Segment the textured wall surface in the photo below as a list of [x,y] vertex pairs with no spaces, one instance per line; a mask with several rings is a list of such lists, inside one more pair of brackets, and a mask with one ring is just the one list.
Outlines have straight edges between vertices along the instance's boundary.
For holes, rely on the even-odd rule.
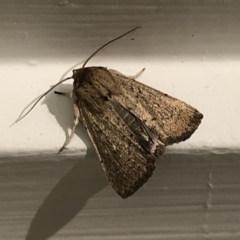
[[77,239],[90,240],[94,239],[117,240],[121,239],[128,240],[136,239],[145,240],[183,240],[190,239],[197,240],[206,239],[219,240],[224,239],[237,240],[240,236],[239,226],[240,222],[240,163],[238,155],[202,155],[198,156],[184,155],[165,155],[159,160],[153,177],[133,196],[123,201],[114,191],[106,179],[95,154],[88,152],[86,158],[82,159],[73,158],[66,161],[59,161],[59,158],[51,158],[40,161],[39,158],[32,158],[26,164],[26,158],[18,158],[18,162],[13,162],[15,159],[9,159],[1,164],[0,173],[0,230],[0,239],[11,240],[25,239],[30,240],[43,239],[66,239],[70,240]]
[[[239,159],[240,133],[239,121],[240,111],[239,96],[240,80],[240,2],[224,0],[193,1],[119,0],[85,1],[79,0],[0,0],[0,82],[2,87],[0,97],[0,134],[1,138],[0,157],[0,239],[9,240],[25,239],[29,240],[64,239],[144,240],[169,239],[174,240],[199,239],[239,239],[240,210],[240,163]],[[89,62],[87,66],[102,66],[115,69],[127,75],[133,75],[145,67],[147,71],[137,80],[191,104],[204,114],[203,122],[193,136],[186,142],[171,147],[166,151],[174,154],[167,154],[160,158],[154,176],[130,199],[122,200],[115,193],[107,181],[88,137],[83,127],[79,125],[75,136],[68,149],[59,156],[57,152],[62,145],[73,123],[73,113],[70,99],[49,93],[25,119],[9,127],[28,106],[35,99],[63,77],[71,75],[72,68],[80,67],[90,54],[103,44],[136,26],[143,27],[107,47]],[[71,81],[57,88],[66,92],[71,90]]]

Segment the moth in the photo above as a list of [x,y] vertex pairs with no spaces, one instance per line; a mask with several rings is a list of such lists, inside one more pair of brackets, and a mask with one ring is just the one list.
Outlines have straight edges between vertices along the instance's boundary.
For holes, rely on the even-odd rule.
[[74,123],[71,134],[59,151],[60,152],[68,145],[74,134],[75,129],[79,122],[83,124],[91,140],[99,158],[103,169],[109,181],[116,192],[123,198],[127,198],[136,192],[152,175],[156,165],[156,159],[164,153],[166,146],[186,140],[195,132],[201,122],[203,116],[198,110],[184,102],[152,88],[137,81],[135,79],[143,73],[144,69],[134,76],[126,76],[116,70],[108,69],[104,67],[85,67],[88,61],[100,50],[112,42],[139,28],[137,27],[103,45],[88,58],[81,68],[73,70],[73,75],[59,82],[46,92],[22,118],[28,114],[37,103],[44,96],[55,87],[66,80],[73,79],[73,89],[71,93],[64,93],[55,91],[56,94],[67,95],[73,99]]

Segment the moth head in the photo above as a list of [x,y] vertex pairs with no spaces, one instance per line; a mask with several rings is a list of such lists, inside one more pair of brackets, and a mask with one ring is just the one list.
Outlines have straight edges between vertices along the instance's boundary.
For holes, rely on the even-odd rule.
[[73,85],[75,89],[76,88],[80,87],[83,83],[88,81],[90,79],[89,76],[90,71],[91,73],[91,68],[85,67],[87,68],[81,68],[73,70],[73,74],[72,78],[74,79]]
[[73,78],[75,79],[77,77],[77,73],[78,73],[80,69],[75,69],[71,72],[73,72]]
[[75,82],[76,80],[80,81],[82,73],[83,73],[83,68],[79,68],[81,69],[74,69],[73,72],[73,76],[72,77],[74,80]]

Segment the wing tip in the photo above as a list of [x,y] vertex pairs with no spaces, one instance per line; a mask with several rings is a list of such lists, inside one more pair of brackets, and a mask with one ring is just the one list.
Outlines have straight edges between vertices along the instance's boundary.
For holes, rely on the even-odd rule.
[[166,145],[170,145],[172,144],[181,142],[186,140],[190,138],[192,135],[197,129],[201,123],[201,122],[203,118],[203,114],[199,112],[199,111],[195,109],[190,119],[189,120],[185,129],[185,131],[184,131],[177,136],[173,138],[172,137],[168,139]]
[[189,119],[189,123],[188,125],[189,129],[180,136],[180,141],[184,141],[191,137],[194,132],[195,132],[201,123],[201,122],[203,118],[203,114],[201,113],[197,110],[195,110],[190,120]]

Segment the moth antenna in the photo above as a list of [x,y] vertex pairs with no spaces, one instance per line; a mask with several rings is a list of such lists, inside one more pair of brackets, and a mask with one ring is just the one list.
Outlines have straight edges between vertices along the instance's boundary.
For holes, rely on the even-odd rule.
[[57,83],[53,86],[47,91],[40,96],[42,97],[39,97],[39,98],[27,112],[28,113],[26,113],[22,116],[18,118],[15,122],[16,123],[23,119],[25,117],[30,113],[40,100],[52,90],[57,86],[62,83],[70,79],[72,79],[72,77],[67,77],[69,78],[66,78]]
[[[92,54],[88,57],[88,58],[84,63],[82,67],[83,68],[85,67],[89,60],[101,50],[108,45],[113,42],[121,38],[137,29],[142,28],[140,27],[136,27],[123,34],[118,37],[115,38],[106,43],[98,49]],[[18,118],[15,122],[16,123],[18,122],[28,115],[38,103],[42,98],[57,86],[62,83],[68,80],[73,78],[74,77],[69,77],[67,78],[62,80],[56,84],[43,94],[24,115]]]
[[115,38],[106,43],[98,49],[93,53],[88,58],[84,63],[82,67],[83,68],[85,67],[89,60],[101,50],[108,45],[113,42],[123,37],[131,32],[132,32],[137,29],[142,28],[140,27],[136,27],[123,34],[118,37]]

